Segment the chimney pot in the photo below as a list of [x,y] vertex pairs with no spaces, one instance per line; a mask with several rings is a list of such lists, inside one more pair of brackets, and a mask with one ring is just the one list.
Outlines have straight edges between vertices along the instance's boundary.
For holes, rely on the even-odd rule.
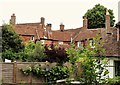
[[15,16],[14,12],[12,16]]

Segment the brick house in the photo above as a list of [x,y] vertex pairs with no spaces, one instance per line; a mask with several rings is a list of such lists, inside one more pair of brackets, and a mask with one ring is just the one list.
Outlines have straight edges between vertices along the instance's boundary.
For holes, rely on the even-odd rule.
[[104,42],[104,46],[106,50],[106,56],[108,59],[109,60],[108,63],[109,64],[107,68],[109,71],[110,72],[108,76],[111,78],[117,75],[119,75],[120,77],[120,22],[116,24],[116,27],[110,27],[110,16],[107,12],[106,14],[106,17],[105,28],[88,29],[88,21],[86,17],[83,17],[83,27],[72,29],[64,29],[64,27],[65,25],[61,23],[60,26],[59,30],[53,31],[52,28],[52,24],[49,24],[45,25],[45,18],[43,17],[41,17],[40,22],[34,23],[30,23],[16,24],[16,18],[15,14],[12,15],[10,21],[14,28],[16,33],[20,35],[24,43],[26,43],[30,40],[36,41],[37,40],[41,40],[43,44],[48,45],[53,44],[58,45],[62,47],[69,48],[71,42],[75,42],[76,46],[80,47],[81,46],[86,46],[84,45],[88,44],[88,39],[92,41],[89,43],[91,46],[91,48],[93,43],[95,43],[91,40],[96,37],[96,34],[100,34],[101,38]]

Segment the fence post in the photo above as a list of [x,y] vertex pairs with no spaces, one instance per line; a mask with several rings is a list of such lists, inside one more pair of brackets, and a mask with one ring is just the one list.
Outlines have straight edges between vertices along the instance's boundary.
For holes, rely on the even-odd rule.
[[16,83],[16,73],[17,65],[16,60],[13,64],[13,83]]
[[3,71],[2,66],[2,62],[0,62],[0,85],[2,85],[2,80],[3,82],[2,77],[2,69]]

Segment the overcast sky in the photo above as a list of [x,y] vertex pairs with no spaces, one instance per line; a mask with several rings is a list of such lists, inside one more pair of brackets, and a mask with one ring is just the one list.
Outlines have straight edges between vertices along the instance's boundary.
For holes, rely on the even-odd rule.
[[40,22],[40,17],[44,17],[46,23],[51,23],[52,25],[52,29],[54,29],[58,30],[59,28],[60,23],[63,23],[65,25],[65,29],[75,28],[83,26],[82,25],[82,16],[86,13],[88,9],[93,8],[95,5],[100,3],[102,5],[108,8],[113,10],[116,22],[118,22],[118,3],[120,0],[0,0],[0,25],[2,25],[4,23],[8,23],[11,15],[14,13],[15,13],[16,17],[16,23],[23,23],[36,22]]

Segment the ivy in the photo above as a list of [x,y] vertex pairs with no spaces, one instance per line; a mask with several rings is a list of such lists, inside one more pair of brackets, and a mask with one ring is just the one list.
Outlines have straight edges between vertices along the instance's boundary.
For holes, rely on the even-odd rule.
[[61,66],[55,66],[47,70],[46,68],[42,68],[40,64],[37,64],[33,66],[27,66],[26,68],[20,69],[23,74],[27,76],[31,74],[37,77],[38,78],[43,78],[47,81],[45,82],[56,82],[56,80],[64,79],[69,77],[69,71],[67,67]]
[[20,69],[20,70],[23,74],[27,76],[31,74],[32,70],[33,69],[29,66],[25,67],[27,68]]

